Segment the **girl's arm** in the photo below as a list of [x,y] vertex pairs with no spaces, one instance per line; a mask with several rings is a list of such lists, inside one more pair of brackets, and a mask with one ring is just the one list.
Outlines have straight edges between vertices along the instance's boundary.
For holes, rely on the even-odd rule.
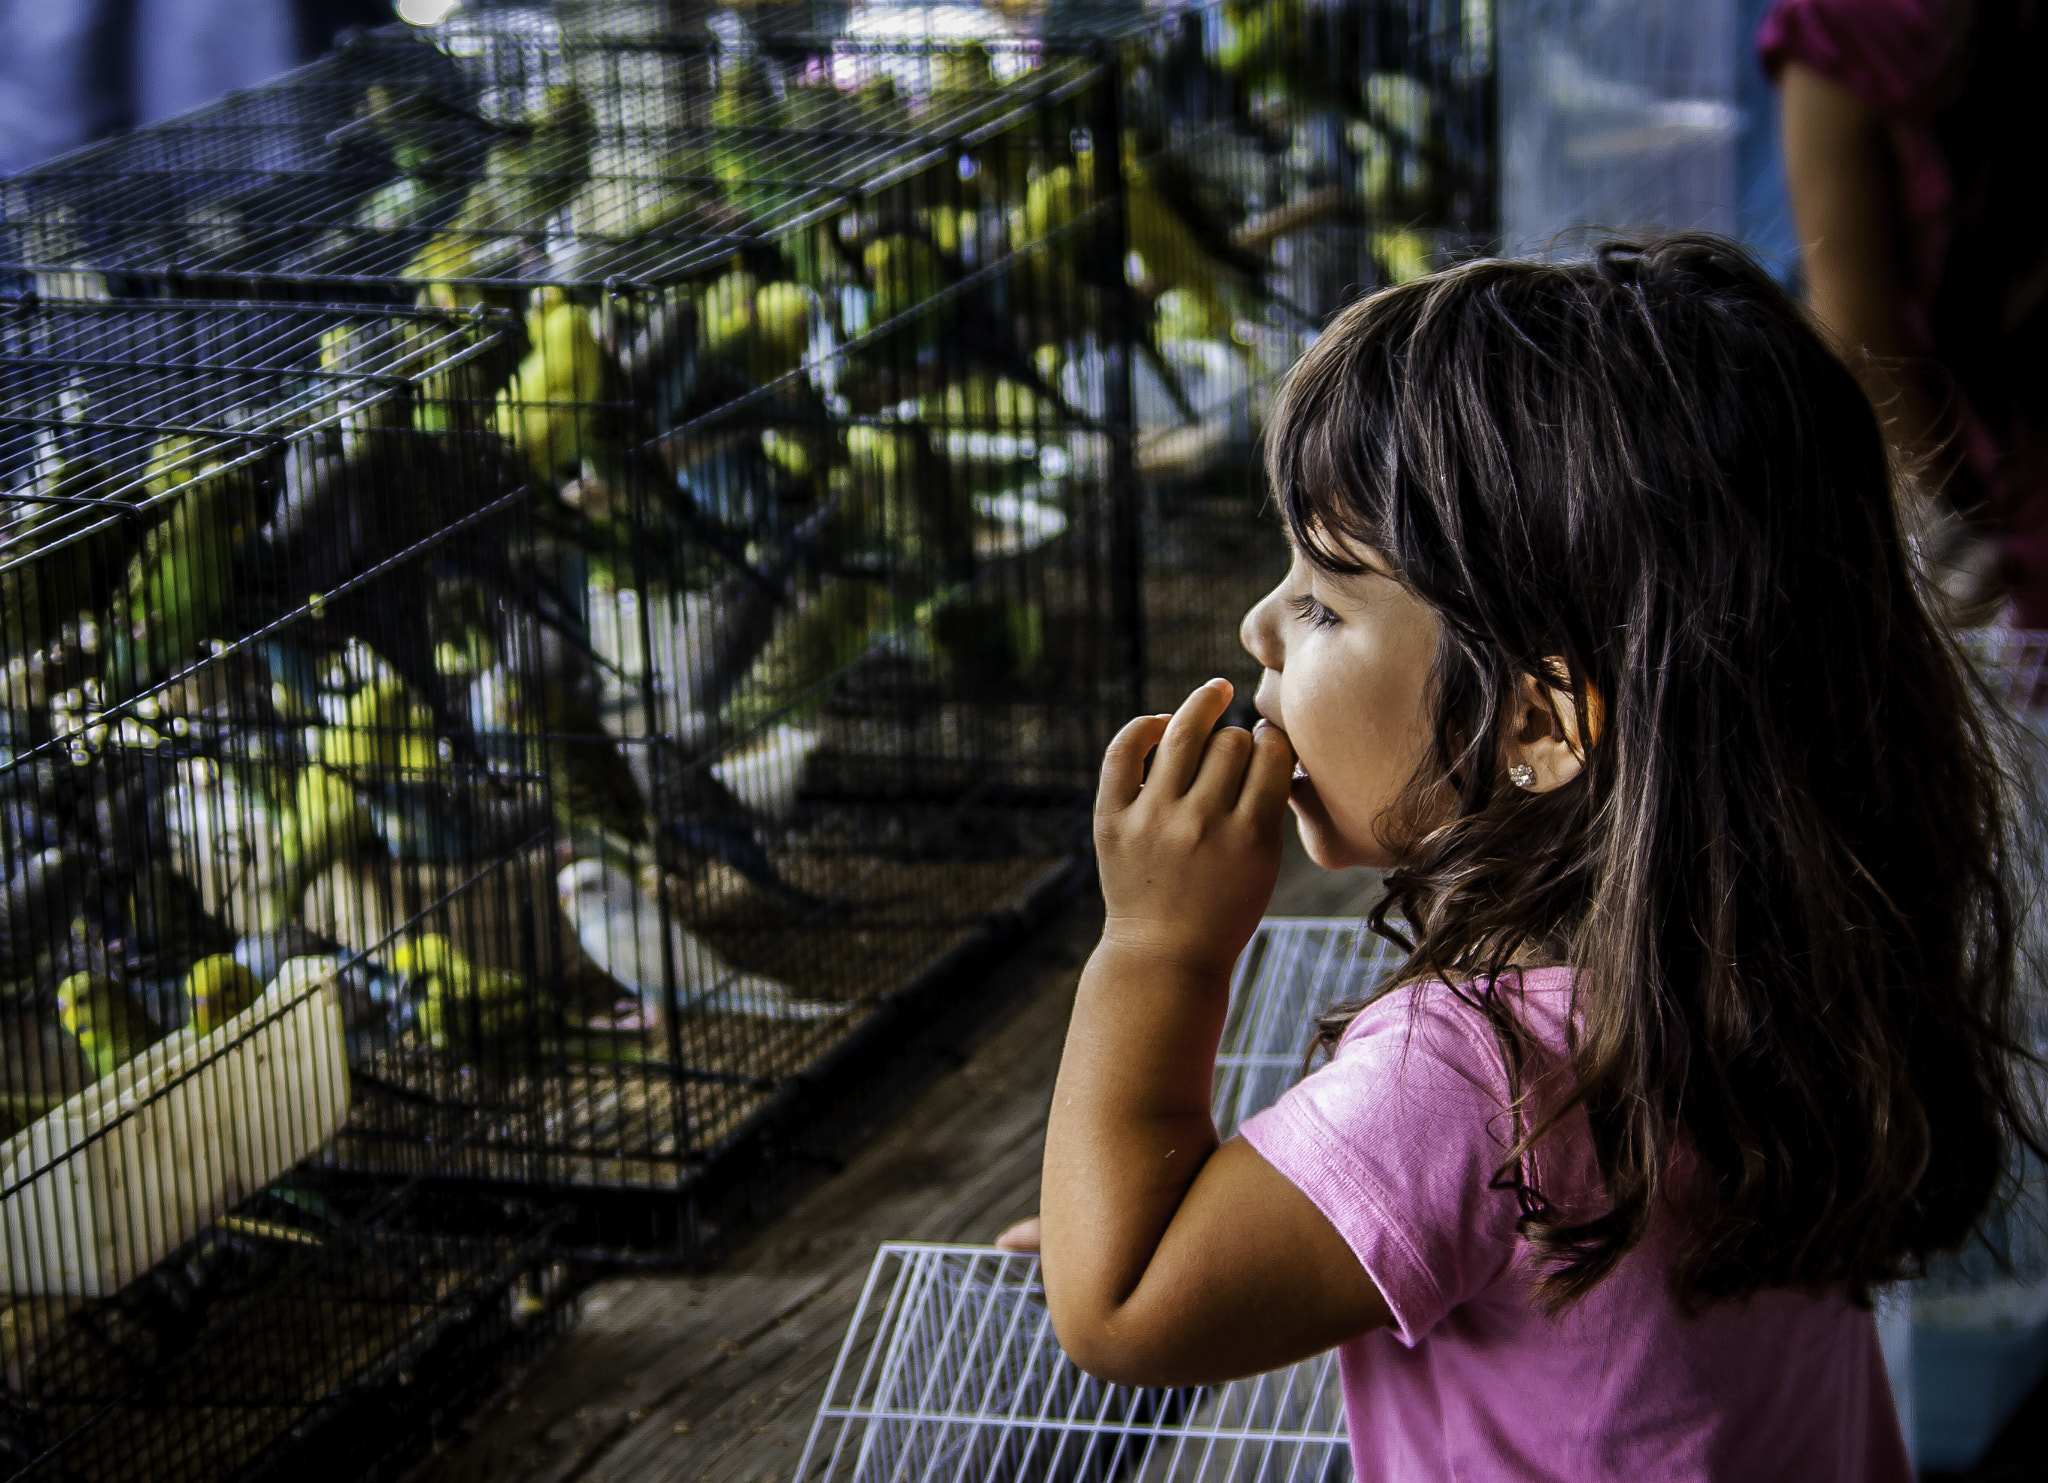
[[[1294,756],[1284,734],[1262,722],[1256,735],[1234,728],[1210,734],[1231,697],[1228,682],[1213,680],[1169,718],[1142,717],[1120,732],[1105,759],[1094,828],[1108,914],[1102,941],[1083,974],[1050,1113],[1044,1172],[1042,1243],[1044,1279],[1055,1330],[1077,1364],[1106,1380],[1151,1385],[1204,1383],[1256,1373],[1317,1353],[1389,1320],[1388,1308],[1348,1245],[1310,1201],[1239,1139],[1219,1149],[1210,1110],[1214,1059],[1224,1020],[1231,969],[1272,895]],[[1148,779],[1142,761],[1156,744],[1159,753]]]
[[1798,62],[1788,62],[1781,75],[1782,133],[1789,195],[1800,244],[1809,309],[1838,346],[1879,413],[1889,440],[1914,462],[1939,455],[1948,436],[1935,400],[1905,363],[1909,352],[1901,312],[1905,297],[1902,254],[1903,229],[1894,181],[1893,148],[1877,113],[1852,92]]

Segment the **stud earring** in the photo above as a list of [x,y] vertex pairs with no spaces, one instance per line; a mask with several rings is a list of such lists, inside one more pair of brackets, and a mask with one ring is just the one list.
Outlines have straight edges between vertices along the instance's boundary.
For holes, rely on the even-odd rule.
[[1515,786],[1525,789],[1531,788],[1535,780],[1535,773],[1533,767],[1527,764],[1518,763],[1508,767],[1507,772],[1508,777]]

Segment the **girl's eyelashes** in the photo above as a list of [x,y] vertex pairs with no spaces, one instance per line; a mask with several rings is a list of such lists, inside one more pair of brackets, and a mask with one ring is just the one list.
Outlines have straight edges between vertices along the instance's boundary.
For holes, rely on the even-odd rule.
[[1325,628],[1334,626],[1341,621],[1336,613],[1321,603],[1311,594],[1301,594],[1290,599],[1290,604],[1300,619],[1313,628]]

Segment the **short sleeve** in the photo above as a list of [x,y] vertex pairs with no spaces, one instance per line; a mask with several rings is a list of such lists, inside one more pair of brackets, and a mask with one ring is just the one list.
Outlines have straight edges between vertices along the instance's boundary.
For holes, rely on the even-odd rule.
[[1405,988],[1373,1003],[1354,1020],[1332,1059],[1243,1126],[1241,1134],[1262,1157],[1309,1198],[1344,1238],[1391,1307],[1402,1342],[1414,1345],[1448,1312],[1498,1279],[1515,1257],[1518,1208],[1513,1192],[1489,1187],[1511,1141],[1505,1072],[1490,1030],[1477,1011],[1437,984],[1427,993]]
[[1951,43],[1947,0],[1776,0],[1759,26],[1756,38],[1757,57],[1768,76],[1775,78],[1786,63],[1796,61],[1847,90],[1881,114],[1920,111],[1928,108],[1946,65]]

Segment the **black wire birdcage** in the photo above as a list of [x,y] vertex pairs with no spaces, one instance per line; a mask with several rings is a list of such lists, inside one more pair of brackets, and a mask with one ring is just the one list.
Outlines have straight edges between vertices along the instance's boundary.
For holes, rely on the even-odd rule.
[[[1122,0],[1060,0],[989,10],[942,1],[715,7],[594,1],[561,10],[583,34],[646,35],[693,29],[773,51],[824,47],[815,28],[904,46],[970,34],[1052,55],[1095,55],[1116,66],[1121,79],[1126,271],[1134,327],[1135,466],[1144,488],[1146,709],[1169,708],[1215,673],[1234,677],[1247,701],[1255,671],[1236,641],[1236,618],[1280,577],[1287,557],[1256,463],[1256,432],[1277,381],[1332,313],[1360,294],[1490,250],[1497,240],[1497,117],[1492,0],[1176,0],[1149,6]],[[535,7],[494,6],[451,23],[456,32],[530,25]]]
[[[475,426],[530,495],[511,579],[533,601],[532,642],[509,652],[456,637],[438,697],[411,667],[380,691],[379,642],[345,679],[366,714],[330,719],[325,745],[378,759],[377,844],[292,887],[308,924],[443,1007],[356,1057],[357,1109],[330,1159],[365,1176],[437,1161],[449,1127],[485,1118],[457,1161],[464,1174],[511,1187],[572,1187],[664,1242],[688,1238],[691,1191],[823,1080],[889,1053],[964,961],[1078,877],[1095,758],[1135,702],[1141,639],[1118,159],[1115,72],[1084,58],[842,43],[798,56],[677,41],[635,45],[512,25],[430,42],[375,33],[283,83],[85,152],[6,186],[6,258],[34,283],[133,295],[268,294],[506,310],[513,349],[478,372]],[[369,499],[411,504],[430,492],[344,455],[335,478]],[[544,839],[522,834],[531,786],[546,805]],[[450,831],[421,797],[453,797],[464,826]]]
[[1212,674],[1233,676],[1247,696],[1255,673],[1237,643],[1235,619],[1285,570],[1285,541],[1267,517],[1255,435],[1277,380],[1330,315],[1359,294],[1492,249],[1497,240],[1498,134],[1492,0],[1236,0],[1060,0],[990,9],[937,0],[720,6],[640,0],[558,0],[557,5],[493,4],[461,13],[443,29],[451,36],[504,35],[557,15],[573,34],[625,40],[692,34],[789,57],[828,55],[836,37],[904,47],[970,37],[1039,54],[1099,56],[1120,72],[1127,283],[1133,316],[1135,465],[1144,489],[1146,709],[1167,708]]
[[[417,1177],[448,1172],[464,1142],[518,1114],[490,1096],[533,1098],[530,1086],[443,1070],[436,1138],[408,1151],[411,1178],[337,1183],[328,1175],[350,1124],[376,1120],[377,1067],[442,1021],[519,1010],[478,993],[483,967],[458,984],[423,969],[415,931],[352,951],[329,933],[337,901],[372,910],[380,870],[431,836],[492,837],[418,924],[507,895],[505,863],[548,840],[547,779],[529,764],[538,735],[463,724],[459,686],[482,654],[527,673],[541,631],[563,624],[545,585],[521,581],[527,489],[495,431],[487,387],[510,348],[488,316],[166,302],[28,300],[0,304],[0,630],[5,635],[0,766],[0,1262],[6,1282],[3,1456],[13,1472],[61,1478],[251,1477],[352,1412],[345,1434],[367,1467],[460,1397],[495,1387],[554,1320],[548,1212],[511,1202],[454,1208]],[[439,1356],[427,1384],[396,1385],[397,1372],[426,1353]]]

